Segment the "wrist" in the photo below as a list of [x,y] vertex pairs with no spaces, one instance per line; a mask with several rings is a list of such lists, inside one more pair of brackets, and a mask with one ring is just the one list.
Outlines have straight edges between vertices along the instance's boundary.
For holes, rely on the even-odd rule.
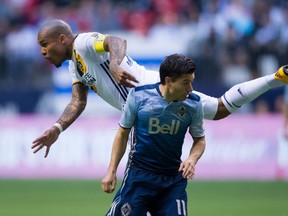
[[58,123],[57,122],[52,126],[55,126],[59,131],[61,134],[64,130],[63,127]]
[[114,68],[114,69],[118,67],[119,67],[119,65],[117,61],[110,61],[109,66],[110,68]]

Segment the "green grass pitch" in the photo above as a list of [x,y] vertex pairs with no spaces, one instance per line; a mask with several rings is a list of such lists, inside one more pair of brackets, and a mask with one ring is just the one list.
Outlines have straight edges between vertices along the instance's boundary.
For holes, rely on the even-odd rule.
[[[113,197],[115,193],[109,194],[102,192],[99,180],[4,180],[0,180],[0,216],[40,216],[100,216],[104,215],[110,206]],[[288,216],[288,182],[282,181],[201,181],[190,181],[187,188],[188,198],[188,209],[189,215],[196,216]]]

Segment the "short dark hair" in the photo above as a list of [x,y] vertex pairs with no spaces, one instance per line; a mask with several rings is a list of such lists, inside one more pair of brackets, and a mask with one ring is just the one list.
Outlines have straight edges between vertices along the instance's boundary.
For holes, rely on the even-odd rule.
[[165,57],[160,66],[160,80],[161,84],[165,84],[165,77],[171,77],[173,81],[174,80],[175,80],[184,74],[192,74],[196,71],[196,66],[193,60],[192,59],[185,56],[184,55],[175,53],[175,54],[170,55]]
[[74,37],[70,26],[64,21],[59,19],[53,19],[48,21],[41,26],[39,31],[38,34],[44,32],[42,31],[47,32],[47,36],[48,36],[55,39],[59,37],[62,34],[66,35],[64,36],[69,36],[73,38]]

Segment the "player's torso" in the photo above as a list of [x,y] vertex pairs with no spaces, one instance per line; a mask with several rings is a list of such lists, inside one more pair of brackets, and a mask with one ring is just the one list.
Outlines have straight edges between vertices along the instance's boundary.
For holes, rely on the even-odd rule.
[[[98,53],[95,50],[92,42],[94,38],[93,37],[97,38],[97,33],[86,33],[82,34],[79,34],[74,43],[73,58],[70,64],[70,70],[74,71],[75,74],[72,75],[72,79],[78,80],[88,86],[96,92],[103,99],[111,105],[116,108],[120,110],[125,102],[130,89],[118,84],[114,79],[109,71],[109,61],[110,57],[108,52]],[[143,84],[141,80],[147,80],[142,78],[145,76],[145,68],[140,66],[135,62],[128,56],[125,56],[120,66],[126,71],[136,77],[136,79],[140,80],[139,84]]]
[[163,172],[169,172],[172,170],[177,170],[179,165],[182,151],[182,147],[185,135],[193,120],[193,115],[197,114],[197,103],[191,105],[184,102],[174,102],[168,103],[159,93],[157,88],[153,90],[145,91],[145,90],[137,95],[137,89],[135,93],[136,97],[136,105],[138,100],[141,101],[137,110],[137,118],[135,127],[137,142],[135,148],[136,149],[135,156],[138,157],[134,161],[142,166],[151,167],[152,163],[158,169],[162,168]]

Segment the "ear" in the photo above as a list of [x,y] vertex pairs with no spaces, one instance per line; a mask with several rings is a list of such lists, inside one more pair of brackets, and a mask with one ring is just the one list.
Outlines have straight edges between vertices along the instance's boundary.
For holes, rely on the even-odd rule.
[[60,34],[59,39],[59,40],[61,43],[65,43],[66,41],[66,36],[64,34]]
[[166,76],[165,79],[165,85],[169,86],[171,84],[172,80],[171,78]]

